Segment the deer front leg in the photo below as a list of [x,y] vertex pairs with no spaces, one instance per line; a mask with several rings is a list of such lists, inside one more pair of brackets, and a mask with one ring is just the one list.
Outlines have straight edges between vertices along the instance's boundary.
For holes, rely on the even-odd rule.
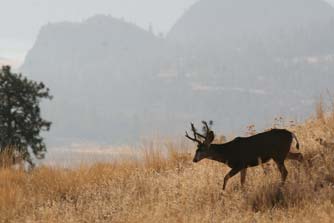
[[225,190],[227,183],[228,180],[235,175],[241,170],[243,169],[241,168],[232,168],[229,172],[224,178],[223,190]]
[[241,182],[241,186],[244,186],[246,178],[247,168],[243,169],[240,171]]

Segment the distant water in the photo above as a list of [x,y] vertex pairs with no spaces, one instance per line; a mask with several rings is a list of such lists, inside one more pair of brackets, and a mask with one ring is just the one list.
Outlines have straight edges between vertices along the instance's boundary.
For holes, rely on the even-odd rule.
[[134,148],[127,146],[116,147],[110,146],[104,146],[93,144],[71,144],[71,145],[55,147],[48,148],[48,151],[44,160],[37,161],[38,165],[45,165],[49,166],[69,168],[73,167],[77,167],[81,165],[89,165],[97,163],[109,163],[119,159],[125,160],[124,159],[131,160],[139,158],[138,148]]

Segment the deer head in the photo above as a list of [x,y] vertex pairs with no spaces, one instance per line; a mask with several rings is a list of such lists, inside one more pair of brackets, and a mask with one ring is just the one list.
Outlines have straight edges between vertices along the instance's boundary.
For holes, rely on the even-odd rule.
[[[203,128],[205,133],[203,135],[197,132],[196,128],[195,128],[193,123],[191,123],[191,129],[193,133],[194,137],[193,138],[189,136],[187,132],[185,136],[189,139],[195,142],[197,142],[197,149],[194,157],[193,162],[197,162],[205,158],[208,158],[210,155],[209,151],[210,147],[211,144],[214,139],[214,132],[211,130],[210,129],[207,123],[208,122],[203,121],[202,122],[204,126]],[[202,141],[199,139],[196,137],[202,138]]]

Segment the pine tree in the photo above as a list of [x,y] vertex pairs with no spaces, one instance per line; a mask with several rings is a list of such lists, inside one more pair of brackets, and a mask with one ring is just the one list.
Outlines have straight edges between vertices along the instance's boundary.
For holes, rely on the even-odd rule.
[[12,73],[10,66],[3,66],[0,70],[0,152],[8,149],[15,150],[16,153],[19,153],[23,160],[29,163],[33,168],[34,164],[31,155],[32,153],[36,159],[40,159],[44,158],[46,151],[46,146],[43,139],[40,135],[41,131],[49,131],[51,124],[52,123],[41,118],[40,102],[43,98],[48,99],[52,99],[52,97],[49,93],[49,89],[41,82],[39,83],[28,79],[20,74]]

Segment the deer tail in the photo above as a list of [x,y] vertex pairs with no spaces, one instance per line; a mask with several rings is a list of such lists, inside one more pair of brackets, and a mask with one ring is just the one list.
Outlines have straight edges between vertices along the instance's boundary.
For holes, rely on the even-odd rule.
[[300,144],[299,146],[299,142],[295,134],[293,133],[291,133],[293,138],[296,140],[297,144],[296,143],[296,147],[299,151]]

